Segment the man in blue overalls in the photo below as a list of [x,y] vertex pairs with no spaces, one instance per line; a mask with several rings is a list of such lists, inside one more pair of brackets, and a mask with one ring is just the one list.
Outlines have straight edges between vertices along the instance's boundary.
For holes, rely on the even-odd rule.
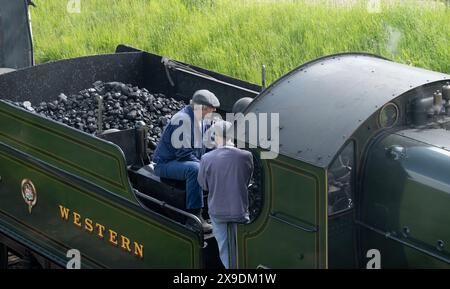
[[203,205],[203,192],[197,180],[200,158],[205,153],[206,148],[203,142],[203,136],[207,128],[205,118],[216,110],[220,106],[220,102],[214,94],[207,90],[200,90],[195,92],[189,105],[185,107],[173,116],[171,120],[164,130],[154,154],[155,170],[155,174],[159,177],[186,181],[186,209],[191,213],[199,217],[202,222],[203,231],[208,232],[212,230],[212,226],[201,217]]

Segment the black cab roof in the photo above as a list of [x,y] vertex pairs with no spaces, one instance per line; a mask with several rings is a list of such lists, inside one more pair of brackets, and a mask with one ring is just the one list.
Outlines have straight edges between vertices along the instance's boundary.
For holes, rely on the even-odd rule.
[[303,64],[275,82],[264,91],[247,107],[246,112],[265,113],[279,113],[280,135],[280,149],[278,153],[322,167],[327,167],[341,148],[362,123],[385,104],[408,91],[428,83],[445,79],[450,79],[450,75],[427,70],[393,62],[377,56],[363,53],[346,53],[328,56]]

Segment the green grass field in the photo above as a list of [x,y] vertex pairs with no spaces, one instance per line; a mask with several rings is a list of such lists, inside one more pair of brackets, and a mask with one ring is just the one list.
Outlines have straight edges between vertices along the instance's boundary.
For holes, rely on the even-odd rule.
[[432,1],[433,5],[423,1],[401,1],[401,4],[383,1],[380,8],[365,1],[351,0],[318,1],[308,0],[160,0],[80,0],[80,13],[68,13],[67,8],[68,0],[34,0],[38,7],[32,9],[32,18],[36,61],[40,63],[60,59],[102,53],[113,53],[117,44],[124,43],[155,53],[166,55],[172,58],[253,82],[260,82],[260,65],[266,64],[268,81],[272,81],[304,62],[328,54],[352,51],[364,51],[380,55],[400,62],[443,72],[450,73],[450,8],[441,2]]

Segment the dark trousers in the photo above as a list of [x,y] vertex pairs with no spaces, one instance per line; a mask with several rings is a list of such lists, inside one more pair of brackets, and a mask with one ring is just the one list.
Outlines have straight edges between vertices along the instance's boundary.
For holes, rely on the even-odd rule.
[[156,175],[160,177],[165,178],[179,180],[186,180],[186,209],[199,209],[203,207],[203,192],[197,180],[199,168],[199,163],[192,161],[182,161],[173,160],[168,162],[162,163],[157,163],[154,170]]

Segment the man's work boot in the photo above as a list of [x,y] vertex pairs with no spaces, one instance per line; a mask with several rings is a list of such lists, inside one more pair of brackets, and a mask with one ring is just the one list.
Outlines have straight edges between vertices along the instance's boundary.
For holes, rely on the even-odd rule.
[[200,219],[202,226],[203,232],[206,233],[210,233],[212,230],[212,225],[205,220],[202,216],[202,210],[200,209],[189,209],[188,212],[196,216]]

